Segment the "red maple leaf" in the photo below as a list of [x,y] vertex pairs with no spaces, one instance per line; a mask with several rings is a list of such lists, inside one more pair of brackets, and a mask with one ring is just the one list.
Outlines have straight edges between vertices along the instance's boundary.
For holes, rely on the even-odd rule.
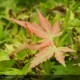
[[39,50],[39,53],[37,53],[31,62],[30,67],[31,68],[32,68],[45,61],[50,58],[54,55],[54,56],[58,62],[65,66],[65,62],[63,53],[66,52],[73,52],[75,51],[67,47],[56,47],[55,43],[53,42],[53,38],[57,36],[60,36],[61,35],[60,28],[58,21],[56,21],[54,25],[53,24],[53,28],[51,25],[49,21],[44,17],[43,16],[38,10],[38,16],[40,24],[39,25],[35,23],[31,23],[27,21],[25,22],[26,21],[21,21],[14,19],[10,19],[20,25],[29,30],[29,32],[34,34],[38,37],[44,39],[38,44],[34,44],[30,45],[29,44],[27,48],[32,49]]

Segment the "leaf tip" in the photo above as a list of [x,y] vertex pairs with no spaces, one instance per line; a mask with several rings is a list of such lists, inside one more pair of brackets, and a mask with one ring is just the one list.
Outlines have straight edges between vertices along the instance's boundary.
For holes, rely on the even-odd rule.
[[65,67],[66,67],[66,64],[65,63],[61,64]]

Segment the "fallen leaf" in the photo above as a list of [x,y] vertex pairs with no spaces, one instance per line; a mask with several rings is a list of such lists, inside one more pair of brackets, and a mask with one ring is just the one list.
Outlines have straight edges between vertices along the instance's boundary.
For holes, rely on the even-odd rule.
[[10,19],[20,25],[29,30],[29,32],[30,32],[36,35],[37,37],[42,38],[42,41],[38,44],[29,44],[26,48],[30,49],[39,50],[39,53],[35,54],[35,56],[32,60],[30,64],[30,69],[33,68],[43,62],[50,58],[54,55],[54,56],[59,63],[66,67],[64,57],[65,59],[64,54],[66,52],[73,52],[75,51],[67,47],[56,47],[55,42],[54,44],[53,38],[61,35],[62,33],[60,30],[60,26],[58,21],[55,22],[53,26],[53,28],[51,25],[49,21],[38,11],[36,12],[38,12],[38,16],[40,24],[39,25],[35,23],[31,23],[27,21],[25,22],[26,21],[21,21],[14,19]]

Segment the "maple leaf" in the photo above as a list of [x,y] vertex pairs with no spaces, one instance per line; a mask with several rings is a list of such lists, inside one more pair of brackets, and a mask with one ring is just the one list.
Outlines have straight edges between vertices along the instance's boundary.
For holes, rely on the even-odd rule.
[[67,52],[73,52],[75,51],[67,47],[56,47],[55,43],[53,42],[53,38],[57,36],[59,36],[63,33],[60,32],[60,26],[58,21],[56,21],[54,25],[53,24],[53,28],[51,25],[49,21],[38,11],[36,12],[38,12],[38,16],[40,24],[39,25],[35,23],[31,23],[27,21],[25,22],[26,21],[21,21],[14,19],[10,19],[20,25],[29,30],[29,32],[34,34],[38,37],[44,39],[38,44],[33,44],[28,46],[27,48],[37,50],[39,50],[39,53],[35,54],[35,56],[31,62],[30,64],[30,68],[34,68],[34,67],[50,58],[54,55],[54,56],[58,62],[62,64],[64,66],[65,66],[64,53]]

